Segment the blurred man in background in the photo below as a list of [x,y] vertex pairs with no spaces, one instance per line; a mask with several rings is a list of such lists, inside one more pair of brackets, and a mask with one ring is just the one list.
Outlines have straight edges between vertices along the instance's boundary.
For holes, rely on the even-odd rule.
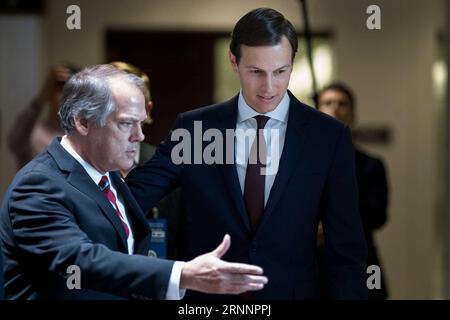
[[10,150],[14,154],[19,169],[29,162],[32,158],[46,149],[55,137],[64,135],[58,116],[58,110],[64,85],[71,76],[80,69],[70,63],[62,62],[52,67],[49,71],[43,86],[37,97],[35,97],[29,107],[20,112],[16,119],[8,136],[8,142]]
[[[388,186],[385,166],[381,160],[370,155],[355,146],[355,164],[359,195],[359,209],[362,219],[363,225],[368,247],[368,265],[375,265],[380,267],[381,271],[381,288],[369,290],[369,299],[377,300],[380,299],[386,299],[388,295],[385,278],[377,252],[373,233],[386,224],[387,218],[388,194]],[[354,96],[350,88],[343,84],[339,83],[333,83],[322,89],[318,96],[318,109],[323,112],[341,121],[351,127],[355,124],[356,105]],[[320,247],[324,244],[322,225],[319,226],[318,242]],[[322,281],[325,275],[323,268],[322,270]]]

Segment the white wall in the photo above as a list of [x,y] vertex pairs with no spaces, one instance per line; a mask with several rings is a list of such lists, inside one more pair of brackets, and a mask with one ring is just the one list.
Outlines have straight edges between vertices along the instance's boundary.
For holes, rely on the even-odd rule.
[[9,152],[6,139],[11,127],[12,121],[15,117],[21,108],[27,107],[38,89],[40,84],[43,70],[42,53],[43,48],[42,25],[41,19],[35,16],[6,16],[0,15],[0,118],[0,150],[1,154],[0,161],[0,197],[5,191],[15,173],[16,166],[15,161]]
[[[313,29],[333,31],[338,78],[349,83],[357,93],[360,124],[386,124],[392,128],[393,144],[383,147],[368,147],[385,158],[390,174],[391,190],[390,222],[378,235],[382,255],[387,272],[393,298],[440,298],[442,277],[438,263],[440,255],[435,219],[437,204],[437,172],[436,165],[440,147],[435,140],[435,130],[438,122],[433,112],[431,71],[438,29],[444,26],[445,0],[428,1],[424,0],[379,0],[375,1],[357,0],[317,0],[309,2]],[[68,0],[48,0],[44,37],[46,41],[46,64],[61,60],[68,60],[83,65],[102,63],[105,55],[103,34],[106,28],[115,27],[155,30],[203,30],[230,31],[238,18],[251,9],[263,6],[273,7],[286,15],[301,30],[300,8],[296,0],[263,1],[219,0],[154,0],[150,1],[138,0],[123,1],[117,0],[76,1]],[[382,30],[370,32],[366,27],[366,7],[375,2],[382,9]],[[69,4],[79,4],[82,14],[82,30],[70,31],[65,28],[66,9]],[[35,61],[35,56],[24,57],[25,61]]]

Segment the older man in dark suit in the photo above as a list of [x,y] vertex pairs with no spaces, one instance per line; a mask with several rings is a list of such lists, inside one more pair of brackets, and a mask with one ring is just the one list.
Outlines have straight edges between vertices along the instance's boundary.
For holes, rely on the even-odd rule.
[[59,115],[66,135],[53,141],[49,148],[19,171],[6,193],[0,211],[0,234],[5,261],[5,290],[7,299],[107,299],[126,298],[149,299],[180,299],[187,288],[207,293],[238,293],[261,289],[267,281],[260,267],[226,262],[220,259],[227,251],[230,245],[230,237],[226,235],[222,243],[214,250],[187,262],[164,260],[148,257],[151,233],[147,220],[117,171],[128,168],[132,165],[138,143],[144,139],[141,127],[147,116],[144,101],[142,80],[133,75],[124,73],[109,65],[101,65],[85,69],[71,78],[65,86]]

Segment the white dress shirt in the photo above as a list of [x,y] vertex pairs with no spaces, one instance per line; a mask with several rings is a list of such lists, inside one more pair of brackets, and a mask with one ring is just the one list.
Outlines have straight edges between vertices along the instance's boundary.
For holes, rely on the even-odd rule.
[[[183,298],[186,290],[179,289],[182,268],[185,262],[176,261],[173,266],[166,296],[166,300],[179,300]],[[98,185],[103,175],[87,162],[74,150],[66,136],[63,136],[60,143],[63,148],[77,160],[94,182]],[[117,205],[124,218],[124,222],[129,226],[129,235],[127,239],[128,250],[128,254],[133,254],[134,250],[134,242],[135,242],[132,229],[128,220],[123,200],[121,195],[117,193],[116,189],[113,182],[109,176],[109,172],[105,173],[108,178],[110,184],[110,188],[116,198]],[[112,203],[113,210],[116,210]]]
[[[267,157],[266,168],[275,168],[275,171],[271,170],[265,176],[265,205],[266,205],[278,170],[278,166],[284,146],[289,109],[290,99],[286,91],[284,96],[278,105],[273,111],[261,114],[250,107],[246,102],[241,91],[238,100],[238,109],[236,129],[235,150],[235,156],[237,172],[242,192],[244,194],[244,189],[247,165],[251,146],[256,135],[257,123],[253,117],[260,115],[270,117],[264,128],[264,137],[266,142],[267,152]],[[253,130],[253,134],[247,136],[243,134],[239,134],[239,130],[249,130]]]

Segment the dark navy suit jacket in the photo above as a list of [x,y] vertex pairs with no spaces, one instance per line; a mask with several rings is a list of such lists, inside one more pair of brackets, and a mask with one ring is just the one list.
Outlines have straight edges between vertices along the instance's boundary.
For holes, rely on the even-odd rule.
[[[322,219],[325,233],[328,285],[333,298],[356,299],[367,297],[365,268],[367,252],[358,205],[353,148],[349,128],[337,121],[300,102],[289,92],[291,101],[284,148],[281,156],[279,168],[261,221],[255,233],[251,230],[235,164],[185,164],[175,165],[171,160],[171,151],[178,143],[169,137],[161,144],[153,158],[144,165],[133,170],[127,177],[127,182],[144,212],[155,205],[160,198],[176,187],[181,186],[181,199],[184,212],[181,228],[184,258],[189,259],[215,248],[226,233],[231,234],[231,247],[224,257],[225,260],[256,264],[262,267],[270,281],[263,290],[254,292],[253,299],[319,299],[319,283],[316,259],[316,241],[318,222]],[[227,102],[190,111],[179,115],[173,129],[184,128],[194,136],[194,121],[202,121],[203,133],[208,129],[219,129],[225,138],[225,129],[235,129],[237,116],[237,96]],[[189,297],[211,298],[192,293]],[[211,142],[203,142],[204,147]],[[194,146],[191,151],[194,158]]]
[[388,296],[388,289],[380,259],[378,254],[374,237],[374,232],[386,224],[388,217],[387,211],[389,199],[389,191],[387,175],[387,171],[381,159],[372,156],[358,149],[355,149],[355,164],[359,196],[359,207],[362,218],[363,227],[367,241],[368,253],[368,265],[376,265],[381,267],[381,289],[369,291],[369,300],[374,299],[386,299]]
[[[128,255],[125,232],[115,210],[81,165],[55,139],[46,152],[38,156],[18,172],[6,193],[0,211],[0,234],[4,255],[5,289],[6,299],[106,299],[127,298],[145,298],[164,299],[172,268],[174,262],[147,257],[150,243],[151,232],[146,219],[125,183],[116,172],[111,172],[110,176],[118,192],[123,198],[135,238],[135,255]],[[80,267],[81,290],[70,290],[67,285],[67,278],[74,273],[66,271],[71,264]]]

